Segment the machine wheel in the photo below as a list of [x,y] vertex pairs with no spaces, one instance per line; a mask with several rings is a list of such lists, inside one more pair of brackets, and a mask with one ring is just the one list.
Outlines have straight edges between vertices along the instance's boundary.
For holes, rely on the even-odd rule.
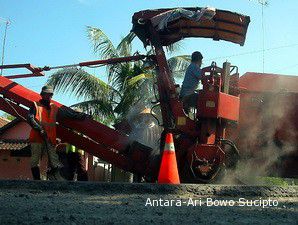
[[185,160],[184,166],[183,166],[182,170],[181,181],[184,183],[199,183],[203,184],[212,183],[219,183],[226,175],[226,169],[225,165],[221,165],[217,170],[215,176],[211,175],[207,176],[195,176],[192,172],[189,163]]
[[235,169],[240,159],[240,156],[239,151],[236,146],[232,141],[225,139],[222,140],[222,141],[225,146],[229,146],[229,148],[226,147],[225,150],[225,162],[226,168],[231,169]]

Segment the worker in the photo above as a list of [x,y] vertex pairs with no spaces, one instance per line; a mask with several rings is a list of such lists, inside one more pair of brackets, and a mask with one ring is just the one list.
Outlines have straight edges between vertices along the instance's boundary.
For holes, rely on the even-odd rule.
[[202,62],[203,57],[201,53],[197,51],[196,51],[192,53],[191,58],[191,63],[188,67],[185,74],[180,93],[180,99],[181,99],[183,103],[183,107],[186,113],[189,113],[189,108],[191,107],[195,107],[196,109],[197,99],[197,93],[194,92],[197,88],[200,80],[201,80],[202,76],[201,68]]
[[83,120],[90,116],[83,113],[78,113],[71,109],[66,107],[62,107],[58,108],[55,104],[51,102],[53,95],[53,88],[49,86],[43,86],[41,92],[41,98],[38,102],[34,102],[29,111],[27,118],[28,123],[32,126],[29,139],[31,146],[31,167],[32,175],[34,180],[40,180],[40,175],[39,162],[42,156],[47,152],[49,165],[51,170],[52,174],[57,174],[59,178],[61,166],[63,165],[59,161],[58,156],[55,151],[56,139],[56,119],[58,115],[61,118],[69,118],[74,119]]
[[[157,162],[158,166],[152,166],[155,168],[159,168],[159,161],[158,157],[160,154],[160,142],[162,130],[160,126],[158,125],[157,116],[150,108],[143,108],[142,105],[139,109],[135,108],[132,111],[131,115],[128,120],[129,125],[130,129],[129,136],[130,140],[136,141],[146,146],[151,148],[150,157],[150,165],[156,164]],[[133,182],[141,182],[144,178],[138,174],[133,174]]]
[[57,139],[57,142],[60,142],[57,146],[56,150],[59,157],[60,162],[63,164],[63,168],[62,168],[64,176],[67,180],[88,181],[88,175],[86,170],[84,166],[85,160],[85,155],[84,151],[79,149],[72,145],[67,143],[62,143],[61,140]]
[[[88,181],[88,176],[87,172],[84,167],[84,151],[79,149],[73,145],[67,144],[66,148],[66,152],[68,161],[70,180],[87,181]],[[75,178],[75,173],[77,176],[76,180]]]

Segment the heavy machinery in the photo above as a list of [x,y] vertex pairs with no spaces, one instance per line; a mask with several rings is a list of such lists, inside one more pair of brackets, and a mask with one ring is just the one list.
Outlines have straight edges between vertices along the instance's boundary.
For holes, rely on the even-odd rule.
[[[241,76],[237,85],[240,90],[240,110],[238,126],[228,128],[228,132],[229,139],[232,139],[241,151],[243,161],[251,161],[247,165],[247,170],[251,169],[252,174],[278,176],[296,178],[298,177],[298,121],[297,117],[298,113],[298,76],[292,76],[261,73],[253,73],[249,72]],[[254,168],[256,164],[259,168]]]
[[[145,59],[155,66],[157,73],[157,99],[155,103],[159,105],[162,117],[163,132],[161,136],[161,145],[163,145],[164,135],[169,132],[173,132],[180,178],[184,182],[211,182],[221,175],[225,168],[233,168],[239,158],[239,152],[233,141],[228,139],[226,135],[227,127],[231,132],[238,129],[236,125],[239,120],[240,100],[239,76],[237,67],[225,62],[222,68],[218,67],[215,62],[211,65],[202,69],[203,77],[202,82],[203,88],[198,91],[197,107],[192,118],[184,112],[177,88],[168,65],[163,48],[187,37],[201,37],[232,42],[237,44],[244,45],[247,29],[250,21],[250,17],[231,12],[209,8],[182,8],[177,9],[169,9],[147,10],[134,13],[132,20],[133,26],[132,30],[146,46],[150,44],[154,51],[154,55],[138,55],[129,57],[83,62],[72,66],[78,66],[105,65]],[[129,136],[120,130],[110,128],[96,121],[89,119],[84,122],[58,118],[57,129],[59,138],[80,148],[124,170],[143,176],[149,181],[155,182],[158,173],[160,160],[160,149],[153,149],[136,141],[130,140]],[[43,72],[55,68],[48,67],[40,68],[27,64],[1,65],[0,69],[25,68],[29,69],[32,73],[19,75],[0,76],[0,109],[17,117],[24,119],[32,102],[40,99],[40,95],[12,81],[11,79],[39,76],[44,76]],[[57,102],[53,101],[58,107],[66,107]],[[230,135],[236,141],[235,135]]]

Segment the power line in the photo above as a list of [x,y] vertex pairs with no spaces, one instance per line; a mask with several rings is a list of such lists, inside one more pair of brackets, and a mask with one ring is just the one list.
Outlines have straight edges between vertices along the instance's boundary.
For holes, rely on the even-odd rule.
[[275,70],[275,73],[277,73],[287,69],[291,69],[297,67],[298,65],[298,63],[290,65],[289,65],[285,67],[277,68],[277,70]]
[[207,59],[205,59],[209,61],[221,59],[225,59],[233,57],[247,55],[259,53],[265,51],[263,52],[269,51],[281,49],[286,48],[298,46],[298,43],[294,44],[287,45],[281,46],[280,46],[264,49],[262,49],[251,51],[239,53],[226,56],[222,56],[214,58]]

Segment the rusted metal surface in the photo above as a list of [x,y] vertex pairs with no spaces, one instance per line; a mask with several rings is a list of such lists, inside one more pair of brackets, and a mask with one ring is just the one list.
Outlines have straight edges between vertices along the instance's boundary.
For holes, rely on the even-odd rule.
[[[57,126],[57,136],[63,140],[80,148],[85,150],[91,154],[128,171],[132,171],[134,163],[129,158],[118,153],[115,149],[113,151],[112,146],[108,147],[108,143],[114,143],[113,146],[122,148],[122,151],[126,149],[129,145],[127,139],[126,145],[122,145],[127,137],[112,129],[100,124],[98,129],[96,127],[98,123],[94,121],[78,121],[69,120],[61,122]],[[0,90],[2,94],[6,97],[8,97],[15,102],[18,102],[29,107],[33,100],[38,101],[40,98],[39,94],[29,90],[15,83],[12,84],[11,81],[6,78],[0,76]],[[9,105],[3,98],[0,98],[0,109],[14,116],[26,118],[28,110],[12,102],[11,101]],[[102,145],[73,131],[73,130],[77,125],[79,128],[84,127],[91,132],[83,133],[87,136],[87,133],[92,134],[88,137],[96,135],[94,131],[101,133],[109,137],[105,139],[101,139],[101,141],[106,140],[104,145]],[[8,90],[4,91],[4,87],[7,87],[2,83],[5,83],[12,86],[14,90]],[[91,126],[91,129],[86,128],[85,122]],[[110,131],[115,132],[116,135],[109,133],[105,133],[105,131],[109,132]],[[59,103],[55,102],[56,105],[63,106]],[[73,129],[67,129],[71,127]],[[97,136],[97,140],[99,137]]]
[[[214,40],[223,40],[239,44],[244,45],[245,40],[248,26],[250,22],[250,17],[229,11],[221,10],[216,9],[216,13],[214,17],[210,20],[204,19],[197,22],[186,19],[180,19],[169,24],[166,30],[158,32],[162,46],[167,46],[172,44],[182,39],[190,37],[194,37],[211,38]],[[134,25],[133,30],[146,46],[154,41],[152,35],[148,31],[148,27],[151,23],[151,19],[156,16],[166,12],[175,8],[165,8],[167,9],[147,10],[141,11],[134,14],[132,21]],[[201,10],[202,8],[196,7],[198,8],[183,8],[187,10],[194,11]]]
[[0,69],[17,69],[24,68],[32,72],[33,73],[28,74],[24,74],[12,75],[4,76],[7,78],[12,79],[21,78],[25,78],[39,76],[44,76],[44,73],[43,73],[41,68],[35,67],[33,65],[29,64],[12,64],[10,65],[0,65]]
[[33,73],[27,74],[7,75],[8,76],[4,76],[9,79],[24,78],[39,76],[44,76],[43,70],[44,71],[48,71],[54,69],[59,69],[71,67],[80,67],[87,66],[104,65],[113,64],[131,61],[135,61],[142,60],[146,58],[149,58],[154,59],[154,55],[134,55],[136,56],[121,57],[102,60],[89,61],[83,62],[76,64],[59,66],[49,67],[50,66],[40,67],[36,67],[28,63],[29,64],[18,64],[4,65],[0,65],[0,69],[19,69],[23,68],[27,69]]
[[[104,140],[105,145],[115,149],[119,151],[123,151],[127,146],[129,142],[128,137],[108,127],[93,120],[89,119],[82,121],[72,120],[68,119],[62,120],[58,116],[58,123],[66,127],[70,127],[75,130],[86,135],[96,141],[100,143]],[[4,77],[0,76],[0,93],[5,97],[13,101],[23,105],[27,107],[31,107],[34,101],[38,101],[42,98],[39,94],[24,87]],[[52,102],[59,107],[66,107],[61,104],[55,101]]]

